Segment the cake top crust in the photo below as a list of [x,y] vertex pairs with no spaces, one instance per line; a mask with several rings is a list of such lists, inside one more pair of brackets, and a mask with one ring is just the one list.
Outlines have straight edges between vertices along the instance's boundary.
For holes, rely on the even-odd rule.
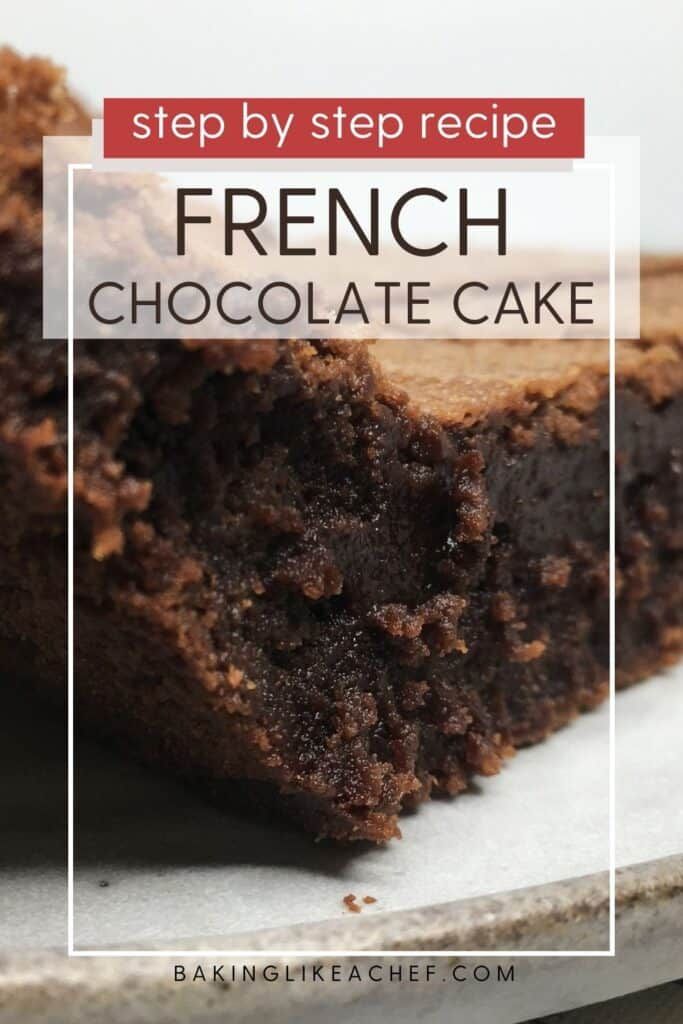
[[23,58],[8,47],[1,47],[0,52],[0,288],[26,286],[39,289],[42,262],[42,160],[44,135],[90,134],[90,121],[83,107],[67,88],[65,71],[42,58]]
[[[354,345],[369,349],[380,374],[385,395],[396,397],[401,391],[412,407],[449,425],[473,425],[488,414],[505,409],[526,413],[543,402],[561,399],[567,408],[580,415],[592,409],[608,387],[609,349],[607,341],[592,340],[465,341],[402,340],[326,343],[328,351]],[[89,118],[81,103],[68,91],[63,70],[42,58],[23,58],[7,47],[0,50],[0,230],[0,311],[10,321],[12,331],[31,338],[39,337],[39,288],[41,265],[42,136],[89,133]],[[617,343],[617,375],[638,385],[653,401],[663,401],[680,386],[683,372],[683,256],[643,257],[641,297],[642,340]],[[185,348],[201,351],[204,361],[219,368],[223,364],[267,373],[286,343],[251,339],[243,341],[184,341]]]

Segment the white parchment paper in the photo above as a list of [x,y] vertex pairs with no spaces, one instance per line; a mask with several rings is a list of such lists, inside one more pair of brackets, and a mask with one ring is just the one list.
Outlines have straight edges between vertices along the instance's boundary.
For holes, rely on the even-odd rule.
[[[79,854],[75,891],[76,946],[93,948],[151,942],[182,948],[191,936],[221,935],[337,918],[348,913],[341,901],[347,893],[373,896],[377,902],[363,908],[364,915],[406,909],[523,887],[604,870],[608,864],[608,713],[606,707],[583,717],[542,745],[519,753],[498,777],[478,780],[472,791],[456,799],[433,801],[402,821],[403,839],[381,848],[345,848],[313,843],[308,837],[220,812],[173,783],[154,776],[91,745],[80,743],[78,752],[84,784],[78,808]],[[15,726],[2,749],[10,753],[2,786],[11,795],[14,818],[24,823],[21,836],[4,853],[1,944],[16,947],[58,944],[64,940],[65,894],[63,851],[61,733],[44,722],[37,731],[41,757],[35,749],[37,723],[27,720]],[[679,668],[620,695],[617,700],[617,795],[618,863],[627,864],[683,852],[683,759],[680,753],[683,722],[683,671]]]

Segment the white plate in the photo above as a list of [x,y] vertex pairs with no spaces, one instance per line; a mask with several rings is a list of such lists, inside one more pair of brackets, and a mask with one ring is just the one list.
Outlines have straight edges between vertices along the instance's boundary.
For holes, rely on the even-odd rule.
[[[498,777],[478,780],[473,791],[453,800],[435,800],[403,820],[403,839],[380,849],[313,844],[307,836],[221,812],[174,783],[155,776],[85,742],[79,742],[78,849],[75,908],[75,945],[86,948],[158,946],[189,949],[197,936],[225,949],[240,947],[244,933],[275,929],[283,941],[293,925],[320,925],[315,934],[329,933],[332,946],[336,923],[346,928],[350,916],[342,901],[348,893],[376,898],[352,924],[355,940],[365,945],[363,930],[376,937],[382,915],[400,913],[600,873],[608,866],[608,713],[604,706],[536,747],[520,752]],[[59,945],[64,939],[61,728],[26,720],[22,724],[6,718],[4,788],[17,838],[4,851],[5,924],[0,944],[14,948]],[[683,852],[683,764],[679,756],[683,703],[683,672],[670,672],[619,696],[617,703],[618,862],[627,865]]]
[[[520,754],[500,777],[484,781],[477,792],[450,802],[435,802],[404,821],[404,840],[384,849],[351,853],[311,844],[307,838],[220,814],[173,784],[150,776],[89,745],[78,748],[89,781],[81,794],[82,856],[77,878],[76,939],[101,946],[222,949],[245,949],[441,948],[596,948],[607,936],[606,837],[606,711],[582,719],[545,744]],[[63,953],[65,926],[63,726],[47,721],[20,700],[3,719],[1,793],[10,828],[2,849],[2,917],[0,921],[0,1024],[33,1024],[206,1022],[259,1020],[367,1022],[385,1017],[408,1024],[419,1013],[443,1023],[452,1020],[456,995],[460,1024],[511,1022],[607,998],[680,976],[683,909],[683,769],[680,740],[683,717],[683,668],[620,695],[617,702],[617,791],[618,861],[622,866],[618,876],[617,958],[534,958],[514,961],[519,985],[454,986],[404,980],[392,985],[274,985],[261,979],[252,985],[177,987],[172,968],[187,957],[67,959]],[[340,901],[348,891],[378,898],[359,915],[347,914]],[[207,952],[196,959],[209,971],[216,958]],[[287,956],[295,972],[301,958]]]

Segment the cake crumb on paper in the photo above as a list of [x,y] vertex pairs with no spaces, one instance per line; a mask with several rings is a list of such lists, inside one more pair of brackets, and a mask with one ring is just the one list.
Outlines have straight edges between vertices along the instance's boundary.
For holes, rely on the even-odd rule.
[[[354,894],[351,893],[342,898],[342,902],[347,910],[353,913],[360,913],[362,910],[362,905],[359,904],[357,898]],[[362,904],[369,905],[376,903],[377,899],[372,896],[367,895],[362,897]]]
[[342,898],[342,902],[349,911],[353,913],[361,913],[361,906],[356,902],[356,898],[354,894],[349,894]]

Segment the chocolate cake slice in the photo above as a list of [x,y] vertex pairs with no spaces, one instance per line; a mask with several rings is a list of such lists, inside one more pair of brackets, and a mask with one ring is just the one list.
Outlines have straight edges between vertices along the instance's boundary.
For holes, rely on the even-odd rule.
[[0,621],[0,668],[11,668],[12,677],[41,677],[63,692],[65,685],[66,570],[65,565],[66,479],[65,475],[66,363],[64,344],[42,341],[42,209],[42,139],[47,134],[88,134],[90,122],[80,105],[67,90],[62,72],[44,59],[23,59],[7,48],[0,48]]
[[[477,773],[493,774],[516,747],[537,741],[606,697],[608,686],[608,347],[603,341],[485,342],[177,341],[77,341],[75,356],[75,501],[76,687],[78,724],[218,794],[267,802],[321,836],[382,841],[398,834],[399,813],[436,790],[455,794]],[[66,463],[65,345],[39,340],[39,184],[16,173],[11,160],[2,170],[4,232],[0,237],[0,285],[4,314],[0,342],[0,667],[29,677],[42,693],[63,693]],[[634,682],[678,654],[683,640],[681,589],[683,366],[682,268],[672,261],[645,267],[643,341],[618,344],[618,670],[620,683]],[[34,103],[35,82],[20,65],[12,95]],[[29,215],[6,216],[16,194]],[[57,112],[42,130],[63,130]]]
[[[319,835],[384,840],[397,833],[397,814],[435,789],[457,794],[474,773],[494,774],[514,747],[537,741],[606,696],[608,681],[608,379],[605,342],[385,342],[377,344],[319,342],[77,343],[77,661],[79,718],[124,740],[137,754],[220,789],[225,779],[250,781],[249,794],[270,797]],[[629,682],[660,665],[680,647],[680,428],[683,417],[682,353],[677,341],[620,343],[619,680]]]

